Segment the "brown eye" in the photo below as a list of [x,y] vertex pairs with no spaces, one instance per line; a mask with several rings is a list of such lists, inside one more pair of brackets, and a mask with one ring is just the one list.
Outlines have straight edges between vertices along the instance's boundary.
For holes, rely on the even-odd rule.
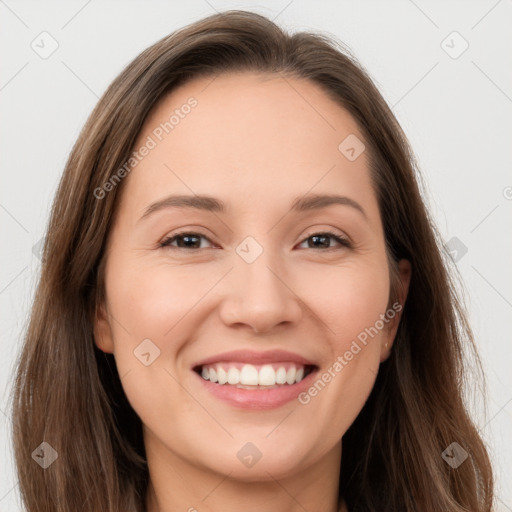
[[[200,249],[205,247],[201,247],[201,239],[209,240],[208,238],[200,233],[186,232],[177,233],[167,238],[160,243],[160,247],[171,247],[181,249]],[[177,246],[170,245],[177,241]]]
[[335,249],[335,247],[331,247],[330,243],[332,239],[339,244],[344,247],[350,248],[351,246],[350,242],[346,238],[342,237],[335,233],[327,231],[327,232],[316,233],[308,236],[302,243],[310,240],[313,242],[306,248],[316,248]]
[[[158,244],[161,247],[167,247],[175,249],[188,249],[197,250],[207,248],[205,247],[201,247],[201,239],[210,241],[206,236],[200,233],[192,232],[182,232],[171,235]],[[349,240],[333,232],[328,231],[326,232],[314,233],[303,240],[302,244],[308,241],[312,241],[308,245],[307,249],[319,249],[334,250],[337,248],[330,245],[333,240],[340,245],[340,246],[350,248],[351,244]],[[178,245],[173,245],[175,241]]]

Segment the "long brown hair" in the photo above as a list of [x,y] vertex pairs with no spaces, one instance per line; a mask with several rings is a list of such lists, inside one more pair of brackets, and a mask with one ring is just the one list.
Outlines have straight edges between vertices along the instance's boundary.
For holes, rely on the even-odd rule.
[[[228,11],[200,20],[158,41],[133,60],[107,89],[87,121],[69,157],[53,205],[45,240],[41,273],[16,372],[12,408],[14,448],[21,496],[29,512],[63,512],[87,510],[109,512],[144,511],[148,474],[140,420],[126,399],[112,354],[102,353],[94,344],[93,321],[97,306],[104,297],[105,248],[125,179],[99,198],[97,193],[129,159],[137,137],[149,112],[171,90],[191,79],[231,71],[250,71],[307,79],[315,83],[353,116],[365,138],[374,188],[378,198],[391,268],[403,257],[413,264],[409,293],[391,355],[382,363],[374,388],[356,420],[343,437],[340,491],[350,511],[490,511],[493,503],[493,475],[486,448],[467,411],[463,398],[467,374],[465,348],[474,355],[475,368],[481,369],[472,334],[456,291],[441,240],[421,197],[416,161],[400,125],[365,70],[342,44],[323,35],[304,32],[289,34],[266,18],[246,11]],[[58,458],[43,471],[31,454],[44,440],[57,452]],[[443,459],[442,453],[455,441],[469,457],[455,469]]]

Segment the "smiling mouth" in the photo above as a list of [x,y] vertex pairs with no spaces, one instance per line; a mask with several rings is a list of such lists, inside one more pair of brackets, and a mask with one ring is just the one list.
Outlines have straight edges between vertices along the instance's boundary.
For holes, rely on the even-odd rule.
[[249,389],[253,390],[264,389],[271,389],[279,387],[288,387],[300,382],[309,374],[318,369],[315,365],[303,365],[296,363],[277,363],[257,365],[235,362],[219,362],[195,367],[193,370],[205,380],[221,385],[231,386],[243,389]]

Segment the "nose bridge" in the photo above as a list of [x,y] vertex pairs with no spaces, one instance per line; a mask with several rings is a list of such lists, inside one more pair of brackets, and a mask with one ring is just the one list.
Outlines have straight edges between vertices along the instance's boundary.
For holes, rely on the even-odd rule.
[[249,324],[255,331],[262,332],[284,322],[297,322],[301,311],[298,299],[292,291],[293,287],[292,283],[287,283],[289,277],[282,271],[283,267],[277,252],[266,250],[254,239],[248,236],[236,249],[235,267],[228,280],[222,314],[224,322],[228,324],[237,323]]

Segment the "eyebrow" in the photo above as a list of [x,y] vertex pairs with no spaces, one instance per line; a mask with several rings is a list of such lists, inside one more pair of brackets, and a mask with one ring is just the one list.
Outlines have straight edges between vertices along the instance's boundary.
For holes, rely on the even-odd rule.
[[[163,209],[172,208],[189,208],[218,213],[226,213],[226,204],[220,200],[210,196],[200,195],[171,195],[148,206],[141,217],[138,222],[154,213]],[[310,211],[322,209],[330,206],[336,204],[352,207],[362,214],[365,219],[367,219],[366,213],[362,206],[354,200],[345,196],[318,194],[311,194],[297,198],[292,202],[290,210],[298,212]]]

